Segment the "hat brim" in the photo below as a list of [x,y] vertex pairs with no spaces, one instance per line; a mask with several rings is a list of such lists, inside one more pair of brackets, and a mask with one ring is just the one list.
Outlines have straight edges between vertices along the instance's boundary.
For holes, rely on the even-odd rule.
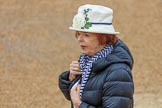
[[69,27],[70,30],[78,31],[87,32],[96,33],[109,34],[116,34],[116,35],[120,33],[121,32],[115,32],[113,26],[112,25],[110,26],[111,25],[107,26],[102,26],[104,25],[101,26],[97,25],[93,25],[93,27],[91,27],[88,29],[80,29],[72,27]]

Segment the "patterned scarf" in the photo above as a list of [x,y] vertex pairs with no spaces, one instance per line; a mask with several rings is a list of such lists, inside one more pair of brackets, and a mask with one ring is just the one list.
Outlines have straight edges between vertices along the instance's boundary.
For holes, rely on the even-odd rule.
[[93,62],[94,62],[102,58],[104,58],[108,56],[112,51],[113,50],[113,46],[111,45],[106,45],[102,50],[96,53],[93,57],[89,57],[88,55],[82,54],[80,57],[79,62],[82,74],[82,78],[80,80],[80,97],[82,97],[83,90],[86,84],[92,69],[92,66]]

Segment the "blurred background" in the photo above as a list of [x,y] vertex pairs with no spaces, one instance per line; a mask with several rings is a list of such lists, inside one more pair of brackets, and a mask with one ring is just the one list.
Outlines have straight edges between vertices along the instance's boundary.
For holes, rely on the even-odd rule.
[[135,92],[134,96],[135,102],[135,108],[162,108],[162,35],[162,0],[89,0],[0,0],[0,108],[70,108],[70,102],[65,99],[58,87],[58,77],[61,72],[69,69],[69,64],[74,60],[78,60],[80,52],[74,37],[74,32],[69,30],[68,27],[71,26],[73,16],[76,14],[78,6],[88,3],[108,6],[114,10],[114,17],[113,24],[116,30],[120,32],[119,38],[121,38],[129,47],[134,57],[135,62],[133,70],[133,74],[135,86]]

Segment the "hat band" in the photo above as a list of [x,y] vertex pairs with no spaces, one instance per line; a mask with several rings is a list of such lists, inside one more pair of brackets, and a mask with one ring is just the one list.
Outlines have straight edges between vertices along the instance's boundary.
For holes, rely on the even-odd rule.
[[104,23],[92,22],[88,22],[92,24],[96,24],[107,25],[112,25],[112,23]]

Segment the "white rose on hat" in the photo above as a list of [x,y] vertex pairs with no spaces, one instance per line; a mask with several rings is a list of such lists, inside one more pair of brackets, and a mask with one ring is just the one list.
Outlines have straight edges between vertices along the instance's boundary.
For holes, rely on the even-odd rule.
[[73,25],[72,26],[79,29],[80,28],[84,26],[86,22],[85,23],[85,18],[83,14],[78,14],[74,16],[73,21]]

